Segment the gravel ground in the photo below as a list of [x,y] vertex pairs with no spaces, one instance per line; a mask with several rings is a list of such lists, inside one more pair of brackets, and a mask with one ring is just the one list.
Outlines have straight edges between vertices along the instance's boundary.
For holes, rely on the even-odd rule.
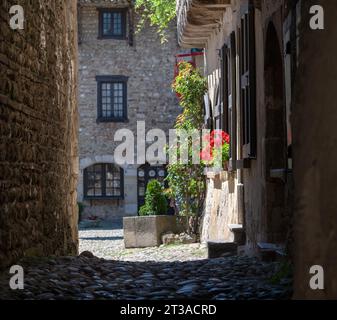
[[206,248],[204,245],[197,244],[179,245],[173,245],[150,248],[134,249],[124,249],[123,231],[118,224],[110,225],[106,225],[100,229],[81,229],[79,232],[80,245],[79,252],[89,251],[99,258],[119,260],[122,261],[187,261],[205,259],[207,255]]

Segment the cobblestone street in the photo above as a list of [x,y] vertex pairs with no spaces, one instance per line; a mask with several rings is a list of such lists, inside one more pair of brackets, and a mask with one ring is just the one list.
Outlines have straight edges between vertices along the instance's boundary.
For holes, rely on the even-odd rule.
[[122,226],[118,224],[106,224],[103,228],[97,229],[83,229],[79,231],[80,245],[79,252],[88,251],[92,252],[96,256],[100,258],[124,261],[184,261],[204,259],[207,257],[206,247],[200,244],[180,245],[174,245],[136,249],[124,249],[123,231]]
[[[80,231],[80,249],[82,253],[79,257],[73,257],[34,259],[26,260],[23,264],[25,272],[25,289],[21,291],[10,291],[5,289],[8,285],[8,275],[2,274],[0,298],[9,297],[13,299],[54,299],[58,300],[69,299],[81,300],[102,299],[126,299],[131,300],[154,299],[214,299],[218,300],[286,299],[290,298],[291,292],[288,288],[291,281],[283,279],[277,284],[272,279],[277,272],[279,264],[275,263],[265,263],[254,258],[242,257],[230,257],[210,260],[206,259],[206,249],[198,244],[186,245],[174,245],[156,248],[124,250],[123,246],[122,229],[112,230],[88,230]],[[95,256],[91,255],[88,251],[94,252]]]

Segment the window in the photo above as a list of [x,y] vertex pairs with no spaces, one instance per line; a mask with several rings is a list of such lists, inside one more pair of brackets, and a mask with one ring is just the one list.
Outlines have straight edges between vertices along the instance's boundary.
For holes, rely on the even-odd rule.
[[126,9],[101,9],[99,12],[99,38],[118,39],[126,39]]
[[235,32],[232,32],[226,44],[223,46],[221,54],[221,98],[223,102],[221,129],[224,131],[228,132],[231,138],[230,141],[230,155],[229,166],[231,170],[236,170],[236,156],[237,158],[236,145],[237,138],[236,129],[236,61],[236,45]]
[[256,158],[256,142],[257,138],[256,127],[256,104],[255,81],[255,42],[254,19],[254,8],[251,3],[241,18],[239,47],[240,51],[240,93],[241,115],[242,139],[242,148],[243,158],[246,159]]
[[127,120],[127,77],[119,76],[98,76],[96,78],[98,85],[98,99],[97,103],[98,109],[98,121],[103,122],[122,122]]
[[89,167],[84,170],[84,194],[86,199],[112,198],[110,199],[116,198],[120,199],[124,197],[123,182],[123,169],[120,168],[112,164],[96,164]]

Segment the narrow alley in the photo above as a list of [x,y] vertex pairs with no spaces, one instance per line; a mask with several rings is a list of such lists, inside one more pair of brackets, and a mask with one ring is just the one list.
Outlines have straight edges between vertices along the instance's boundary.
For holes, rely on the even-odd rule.
[[337,81],[337,0],[15,0],[2,0],[0,6],[0,300],[98,300],[162,300],[213,300],[216,307],[220,300],[337,300],[337,140],[336,135],[337,103],[336,95]]

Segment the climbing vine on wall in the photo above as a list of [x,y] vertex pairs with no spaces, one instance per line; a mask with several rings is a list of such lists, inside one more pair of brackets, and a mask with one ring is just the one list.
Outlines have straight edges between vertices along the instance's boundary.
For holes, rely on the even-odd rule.
[[[200,144],[200,135],[194,140],[192,132],[196,132],[200,133],[203,126],[203,97],[207,90],[207,84],[206,80],[197,69],[188,63],[184,62],[179,64],[179,73],[174,82],[173,88],[180,97],[180,104],[182,108],[182,112],[178,117],[175,126],[175,130],[185,130],[190,136],[187,145],[188,160],[186,164],[178,161],[175,163],[170,163],[168,167],[168,175],[167,179],[169,184],[171,194],[178,206],[180,215],[191,217],[192,225],[190,224],[190,231],[197,235],[199,228],[199,222],[203,207],[206,187],[203,163],[197,164],[192,161],[193,144]],[[179,160],[181,150],[181,145],[177,144],[170,147],[169,152],[177,154]]]

